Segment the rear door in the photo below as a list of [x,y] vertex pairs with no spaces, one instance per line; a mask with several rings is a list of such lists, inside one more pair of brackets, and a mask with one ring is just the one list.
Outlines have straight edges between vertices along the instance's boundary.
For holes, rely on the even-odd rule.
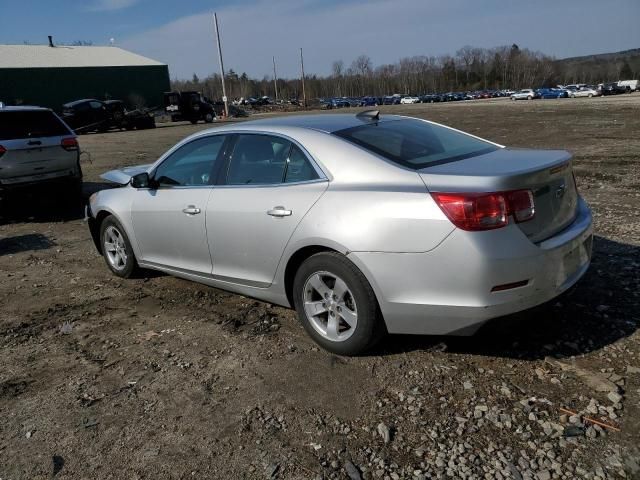
[[266,288],[271,284],[284,249],[298,224],[311,207],[328,187],[328,182],[300,147],[281,137],[261,134],[239,134],[230,158],[224,184],[214,189],[207,206],[207,229],[209,245],[213,260],[213,273],[216,278],[225,281]]
[[67,151],[63,145],[63,139],[75,137],[65,124],[52,111],[51,110],[10,110],[0,111],[0,144],[5,152],[0,155],[0,180],[4,184],[18,183],[38,180],[73,174],[77,170],[78,155],[77,146],[72,147]]

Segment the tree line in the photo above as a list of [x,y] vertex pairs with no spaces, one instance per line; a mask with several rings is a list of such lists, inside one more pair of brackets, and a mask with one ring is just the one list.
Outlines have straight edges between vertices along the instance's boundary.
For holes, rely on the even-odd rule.
[[[617,80],[622,77],[631,78],[639,73],[633,71],[627,62],[602,62],[596,66],[564,62],[539,52],[513,45],[492,48],[462,47],[453,55],[405,57],[395,63],[375,66],[367,55],[360,55],[347,66],[342,60],[333,61],[330,75],[306,75],[305,80],[306,99],[338,97],[382,96],[392,94],[420,94],[436,92],[467,91],[494,89],[513,89],[552,86],[571,83],[594,83]],[[261,79],[250,78],[246,73],[239,74],[231,69],[225,75],[227,95],[230,99],[263,96],[275,97],[275,85],[272,77],[265,76]],[[222,98],[220,77],[217,73],[202,80],[194,74],[191,80],[172,80],[173,90],[195,90],[212,99]],[[302,99],[301,79],[277,79],[278,99]]]

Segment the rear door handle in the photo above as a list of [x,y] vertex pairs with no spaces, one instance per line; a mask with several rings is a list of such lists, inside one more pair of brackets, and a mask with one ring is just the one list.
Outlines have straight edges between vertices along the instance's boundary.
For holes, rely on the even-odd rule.
[[193,205],[189,205],[189,206],[183,209],[182,212],[188,215],[193,215],[201,213],[201,209],[196,207]]
[[277,206],[272,209],[267,211],[267,214],[271,216],[278,217],[292,216],[292,211],[290,210],[285,209],[285,207],[281,206]]

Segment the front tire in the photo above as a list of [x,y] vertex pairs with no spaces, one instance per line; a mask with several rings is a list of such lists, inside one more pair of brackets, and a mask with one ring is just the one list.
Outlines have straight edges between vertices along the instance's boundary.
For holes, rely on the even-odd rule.
[[330,352],[342,355],[357,355],[373,347],[385,333],[384,324],[375,295],[365,276],[354,264],[341,254],[333,252],[321,252],[310,257],[302,263],[295,276],[293,287],[294,304],[301,322],[307,332],[315,342]]
[[107,265],[114,274],[122,278],[129,278],[133,276],[139,268],[130,242],[123,227],[114,217],[110,215],[103,220],[100,227],[100,241],[101,249]]

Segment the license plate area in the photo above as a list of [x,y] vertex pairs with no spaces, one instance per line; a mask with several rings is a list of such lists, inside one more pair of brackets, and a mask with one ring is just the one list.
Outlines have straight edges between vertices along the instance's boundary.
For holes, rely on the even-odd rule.
[[591,260],[592,242],[593,237],[590,235],[585,240],[581,242],[575,247],[564,255],[561,262],[561,268],[557,280],[557,285],[561,286],[587,263]]

